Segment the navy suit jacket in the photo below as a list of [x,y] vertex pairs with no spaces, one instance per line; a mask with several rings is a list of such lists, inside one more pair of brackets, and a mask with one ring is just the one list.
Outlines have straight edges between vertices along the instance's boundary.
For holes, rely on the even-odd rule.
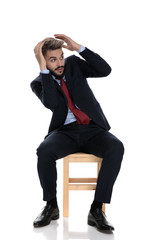
[[[66,83],[69,91],[74,103],[84,112],[97,124],[104,129],[109,130],[110,128],[109,124],[100,106],[88,84],[86,78],[93,77],[104,77],[110,74],[111,68],[108,63],[97,54],[87,48],[79,54],[84,58],[82,59],[74,55],[72,55],[65,59],[65,73]],[[36,79],[31,82],[31,87],[33,91],[41,101],[45,107],[49,108],[53,113],[50,124],[48,133],[60,127],[64,124],[68,111],[67,99],[57,82],[52,78],[51,74],[44,74],[40,73],[40,75]]]

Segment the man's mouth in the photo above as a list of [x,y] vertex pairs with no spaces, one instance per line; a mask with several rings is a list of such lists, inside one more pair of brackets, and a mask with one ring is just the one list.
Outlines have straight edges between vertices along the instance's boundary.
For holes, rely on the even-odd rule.
[[64,69],[64,67],[59,67],[55,69],[59,72],[62,72]]

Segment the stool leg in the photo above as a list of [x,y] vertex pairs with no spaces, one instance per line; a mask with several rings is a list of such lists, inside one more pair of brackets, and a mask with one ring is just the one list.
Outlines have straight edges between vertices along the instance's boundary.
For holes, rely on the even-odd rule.
[[66,158],[64,158],[63,161],[63,215],[64,217],[68,217],[69,215],[69,160]]
[[105,203],[104,204],[103,202],[102,209],[105,214]]

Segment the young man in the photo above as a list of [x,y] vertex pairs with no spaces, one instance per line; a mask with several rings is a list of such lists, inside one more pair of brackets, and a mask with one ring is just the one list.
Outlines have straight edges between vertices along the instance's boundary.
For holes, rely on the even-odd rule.
[[[43,191],[43,200],[47,202],[43,211],[34,221],[34,227],[41,227],[49,224],[51,220],[55,220],[59,218],[59,212],[56,195],[56,183],[57,179],[56,164],[56,160],[62,158],[71,153],[81,152],[93,154],[104,159],[99,174],[94,199],[88,215],[88,224],[96,227],[100,230],[114,230],[114,228],[107,220],[102,211],[102,203],[110,203],[113,186],[119,172],[124,151],[122,142],[109,132],[110,127],[99,104],[96,99],[87,82],[86,78],[93,77],[105,77],[110,74],[111,70],[110,65],[97,54],[85,47],[77,43],[67,36],[60,34],[56,34],[54,38],[47,38],[36,45],[34,52],[40,67],[40,74],[31,84],[31,88],[45,106],[50,109],[53,113],[48,133],[44,140],[37,149],[38,161],[38,172],[40,181]],[[65,59],[62,48],[66,48],[71,51],[78,51],[83,59],[73,55]],[[97,82],[101,85],[103,83]]]

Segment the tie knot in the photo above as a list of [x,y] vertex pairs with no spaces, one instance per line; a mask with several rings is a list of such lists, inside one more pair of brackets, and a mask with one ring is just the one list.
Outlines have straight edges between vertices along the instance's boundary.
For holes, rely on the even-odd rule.
[[63,78],[57,78],[60,82],[61,86],[64,81]]

